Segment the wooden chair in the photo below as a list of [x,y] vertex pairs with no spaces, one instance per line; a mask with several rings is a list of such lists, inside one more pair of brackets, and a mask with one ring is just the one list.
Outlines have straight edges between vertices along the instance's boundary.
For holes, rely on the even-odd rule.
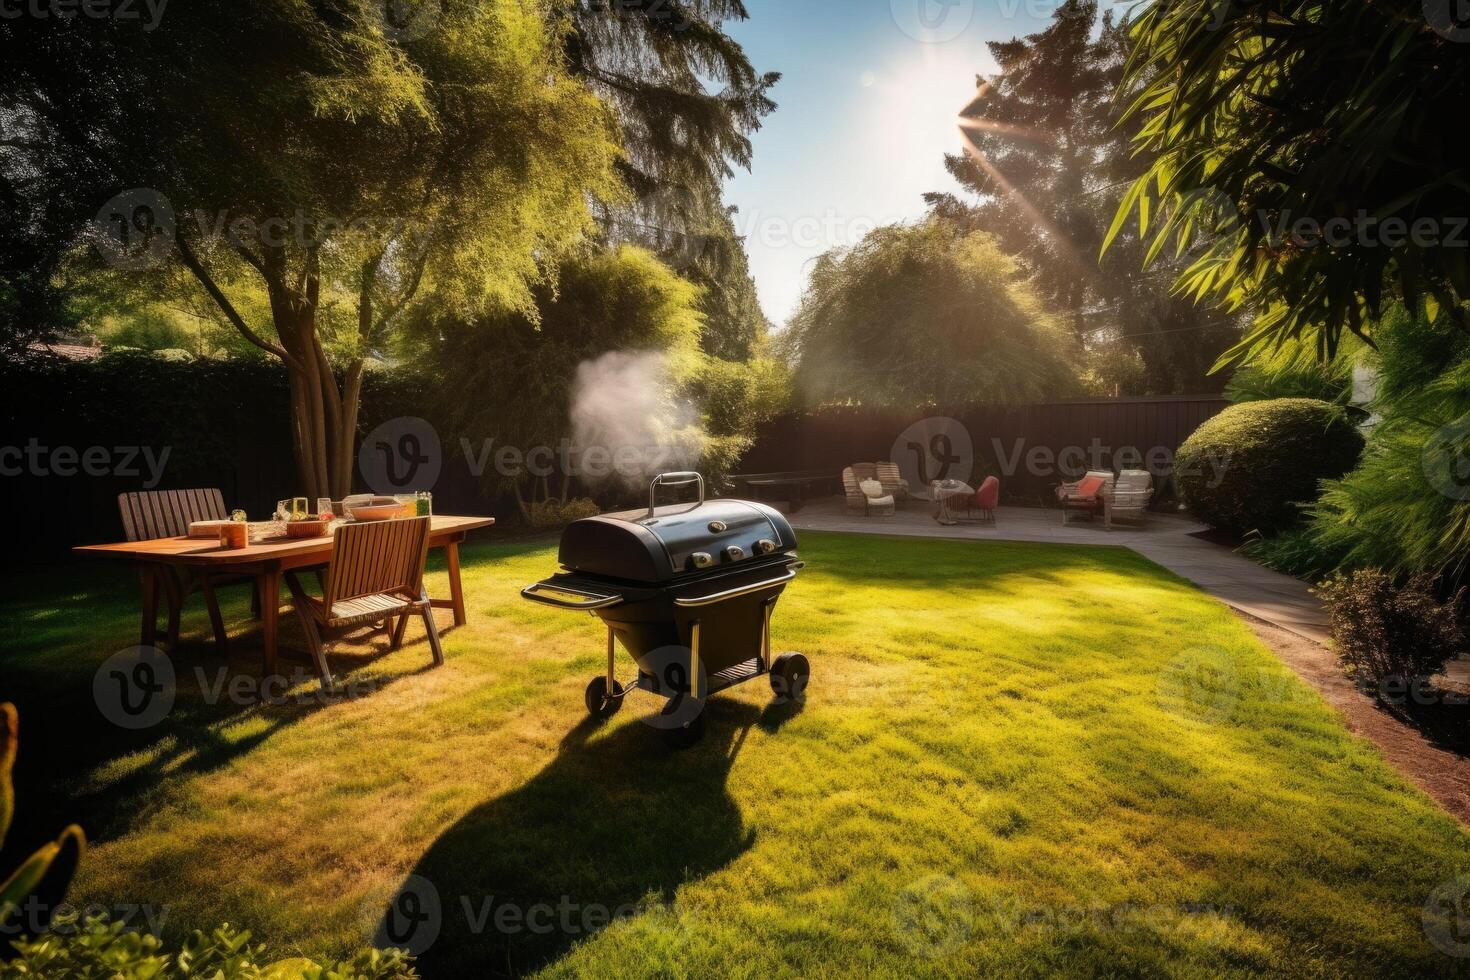
[[1145,521],[1153,493],[1152,476],[1149,472],[1141,470],[1124,470],[1119,475],[1114,485],[1105,491],[1105,526],[1109,531],[1118,519],[1137,520],[1141,526]]
[[[223,520],[228,518],[222,493],[218,488],[188,490],[127,492],[119,495],[118,504],[125,537],[130,542],[187,535],[190,523],[199,520]],[[249,584],[252,588],[252,615],[258,615],[260,598],[254,588],[254,579],[247,576],[212,577],[204,572],[186,572],[174,566],[158,568],[146,566],[139,572],[162,593],[167,605],[168,617],[167,639],[171,647],[177,646],[181,611],[184,600],[197,588],[203,592],[216,642],[223,648],[228,642],[214,589],[224,585]],[[143,633],[145,638],[152,635],[157,624],[145,621],[150,616],[145,602]]]
[[911,498],[911,489],[907,481],[902,477],[898,466],[895,462],[883,461],[874,464],[876,477],[882,485],[887,495],[892,496],[897,504],[901,505]]
[[859,483],[861,478],[857,474],[857,469],[865,464],[855,464],[844,469],[842,475],[847,510],[852,513],[867,514],[867,498],[860,488]]
[[1090,518],[1105,514],[1106,496],[1111,492],[1113,481],[1111,473],[1089,472],[1083,479],[1073,484],[1064,484],[1058,490],[1058,500],[1061,505],[1063,526],[1069,524],[1071,515],[1081,514]]
[[325,659],[321,630],[347,628],[379,623],[391,629],[391,649],[400,648],[409,615],[421,615],[427,630],[435,667],[445,663],[440,640],[423,580],[431,518],[423,517],[343,525],[336,530],[332,555],[321,598],[309,595],[294,572],[285,575],[324,690],[330,690],[333,681]]
[[843,480],[848,512],[863,514],[865,516],[891,516],[895,508],[894,498],[889,494],[877,499],[868,496],[863,490],[861,484],[867,481],[878,481],[877,466],[871,463],[857,463],[843,470]]

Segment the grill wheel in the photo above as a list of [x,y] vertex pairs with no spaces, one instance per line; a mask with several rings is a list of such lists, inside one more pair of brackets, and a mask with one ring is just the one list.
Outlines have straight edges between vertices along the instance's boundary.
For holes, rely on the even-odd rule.
[[689,723],[682,726],[668,729],[663,732],[663,739],[670,748],[679,751],[689,749],[699,742],[704,734],[706,726],[706,712],[702,704],[698,713]]
[[776,704],[785,704],[791,702],[804,702],[806,693],[806,689],[810,679],[810,667],[808,659],[802,654],[797,652],[786,652],[777,657],[771,666],[770,681]]
[[594,717],[605,720],[618,712],[623,702],[624,689],[620,682],[614,680],[612,696],[608,694],[606,676],[597,676],[590,681],[585,692],[584,699],[588,712]]

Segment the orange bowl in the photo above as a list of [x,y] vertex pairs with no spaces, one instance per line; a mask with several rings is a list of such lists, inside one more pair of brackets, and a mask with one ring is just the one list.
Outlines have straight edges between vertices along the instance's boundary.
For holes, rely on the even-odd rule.
[[358,506],[351,508],[352,517],[356,521],[378,521],[391,519],[400,516],[402,512],[402,505],[395,503],[384,505]]
[[319,537],[327,533],[329,522],[318,520],[288,522],[285,526],[287,536],[291,538],[304,539]]

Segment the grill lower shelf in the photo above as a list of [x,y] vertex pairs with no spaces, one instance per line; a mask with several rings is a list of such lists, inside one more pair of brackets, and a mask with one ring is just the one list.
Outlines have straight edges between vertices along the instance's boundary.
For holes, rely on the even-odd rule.
[[[706,676],[706,696],[711,695],[767,673],[767,667],[758,656]],[[641,672],[635,685],[638,689],[668,697],[668,691],[651,675]]]

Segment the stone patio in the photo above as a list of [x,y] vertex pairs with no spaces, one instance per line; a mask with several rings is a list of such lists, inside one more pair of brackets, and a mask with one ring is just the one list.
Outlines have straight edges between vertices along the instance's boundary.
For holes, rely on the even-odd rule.
[[1128,547],[1203,589],[1233,608],[1325,646],[1329,643],[1327,612],[1304,582],[1265,568],[1223,546],[1195,536],[1207,528],[1187,517],[1153,513],[1142,526],[1105,528],[1102,521],[1077,520],[1063,528],[1059,511],[1040,508],[1001,507],[995,525],[940,526],[933,518],[929,501],[910,501],[892,517],[866,517],[847,513],[842,496],[814,499],[789,517],[795,529],[926,537]]

